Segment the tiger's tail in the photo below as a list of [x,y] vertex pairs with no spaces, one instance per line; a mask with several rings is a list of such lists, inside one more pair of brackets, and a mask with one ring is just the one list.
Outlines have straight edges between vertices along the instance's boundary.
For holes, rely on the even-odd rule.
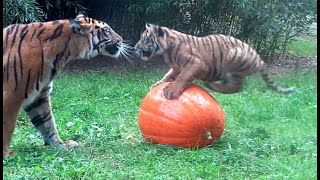
[[288,88],[284,88],[278,85],[274,82],[273,81],[269,72],[268,71],[266,65],[261,71],[260,73],[263,80],[266,82],[267,86],[280,93],[290,93],[295,91],[295,88],[293,87]]

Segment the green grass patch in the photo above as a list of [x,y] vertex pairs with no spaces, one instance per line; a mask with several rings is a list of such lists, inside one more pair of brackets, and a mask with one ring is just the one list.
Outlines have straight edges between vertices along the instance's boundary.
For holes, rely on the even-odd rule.
[[53,110],[61,138],[65,140],[72,139],[80,142],[81,146],[74,150],[44,146],[41,138],[24,113],[20,115],[12,143],[13,151],[17,152],[17,157],[7,157],[3,162],[3,179],[191,179],[309,179],[316,179],[317,169],[316,163],[317,155],[316,113],[317,107],[316,72],[295,73],[274,77],[275,81],[284,86],[294,86],[298,89],[293,94],[279,94],[267,88],[260,77],[251,77],[247,80],[244,92],[231,95],[226,95],[210,92],[220,103],[226,114],[226,126],[223,136],[216,142],[208,147],[196,150],[176,148],[163,145],[156,145],[145,142],[141,136],[137,122],[137,115],[141,101],[149,90],[150,86],[163,76],[165,72],[143,69],[121,74],[104,72],[98,73],[70,74],[61,75],[55,80],[52,101]]
[[297,37],[295,40],[288,45],[287,50],[300,55],[314,56],[317,55],[317,46],[316,42],[313,41],[307,38],[303,37]]

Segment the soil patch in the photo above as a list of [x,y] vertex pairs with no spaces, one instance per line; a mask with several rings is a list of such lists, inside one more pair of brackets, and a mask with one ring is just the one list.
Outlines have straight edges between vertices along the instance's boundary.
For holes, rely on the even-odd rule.
[[[154,59],[148,62],[136,61],[132,64],[123,59],[114,59],[101,56],[96,57],[90,60],[76,60],[70,63],[65,67],[64,72],[98,72],[103,71],[121,73],[125,73],[133,69],[146,68],[153,70],[162,70],[167,71],[168,67],[161,58]],[[291,72],[296,71],[303,71],[316,70],[317,64],[317,56],[312,57],[310,56],[306,56],[287,54],[276,54],[268,65],[272,74],[278,74]]]

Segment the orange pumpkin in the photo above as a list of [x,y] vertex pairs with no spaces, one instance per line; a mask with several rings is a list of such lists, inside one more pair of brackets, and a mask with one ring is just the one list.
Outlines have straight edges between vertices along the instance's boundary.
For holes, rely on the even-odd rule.
[[225,126],[224,113],[215,99],[202,88],[194,84],[188,87],[178,99],[169,100],[164,97],[163,92],[163,88],[169,83],[162,83],[149,91],[143,100],[138,115],[140,129],[143,137],[148,141],[157,144],[166,144],[181,147],[196,147],[200,148],[210,144],[222,135]]

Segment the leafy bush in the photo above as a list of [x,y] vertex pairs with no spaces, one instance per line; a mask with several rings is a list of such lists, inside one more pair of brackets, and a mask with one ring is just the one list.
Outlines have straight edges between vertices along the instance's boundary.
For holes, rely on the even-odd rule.
[[10,24],[17,23],[27,23],[37,21],[41,21],[43,17],[43,13],[42,9],[38,6],[38,4],[36,0],[4,0],[3,9],[3,26],[5,27]]
[[83,6],[88,6],[88,1],[84,0],[77,1],[75,0],[38,0],[39,4],[42,8],[42,9],[46,16],[44,18],[45,21],[60,19],[65,19],[74,18],[78,11],[86,10],[87,9]]
[[87,9],[79,3],[84,3],[84,5],[87,5],[86,1],[80,2],[73,0],[4,0],[3,14],[4,12],[3,23],[4,27],[10,24],[17,23],[27,23],[39,21],[46,21],[74,17],[77,12],[83,10]]
[[[128,9],[131,14],[137,14],[134,21],[136,27],[145,28],[141,25],[137,26],[137,23],[142,24],[142,21],[154,22],[161,25],[170,27],[181,31],[187,33],[200,36],[209,34],[218,33],[234,36],[248,43],[264,56],[266,60],[270,59],[276,50],[280,50],[285,51],[287,46],[298,34],[306,31],[312,20],[316,19],[316,0],[310,0],[302,1],[296,0],[228,0],[221,1],[199,0],[192,0],[188,1],[184,0],[141,0],[135,3],[130,4]],[[140,38],[136,34],[135,38]]]
[[42,1],[38,0],[38,5],[36,0],[4,0],[4,24],[19,22],[37,21],[42,19],[46,21],[57,19],[74,17],[77,12],[81,10],[86,10],[90,16],[107,22],[120,34],[126,39],[131,39],[133,44],[138,40],[146,22],[154,23],[162,26],[166,26],[186,33],[201,36],[215,33],[219,33],[234,36],[248,43],[264,56],[264,60],[272,59],[273,54],[278,50],[285,51],[288,44],[300,33],[305,32],[312,21],[316,21],[317,15],[316,0],[307,0],[303,1],[297,0],[226,0],[222,1],[204,0],[128,0],[124,1],[114,0],[59,0],[55,1],[51,0]]

